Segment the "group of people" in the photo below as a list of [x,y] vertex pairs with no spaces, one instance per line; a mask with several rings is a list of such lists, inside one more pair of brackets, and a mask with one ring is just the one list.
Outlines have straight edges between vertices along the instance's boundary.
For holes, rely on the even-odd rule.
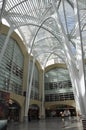
[[67,125],[69,123],[71,114],[69,110],[70,109],[66,109],[62,112],[60,112],[61,117],[62,121],[62,127],[66,127],[64,126]]

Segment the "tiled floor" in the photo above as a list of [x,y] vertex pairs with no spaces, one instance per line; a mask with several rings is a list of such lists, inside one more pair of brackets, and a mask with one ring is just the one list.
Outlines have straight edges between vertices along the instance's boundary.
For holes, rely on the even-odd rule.
[[60,118],[56,118],[52,119],[49,119],[36,121],[26,122],[28,123],[23,122],[25,123],[13,123],[15,122],[9,123],[8,128],[7,130],[83,130],[82,127],[82,126],[81,122],[75,122],[71,123],[69,122],[67,126],[64,128],[62,128],[62,123]]

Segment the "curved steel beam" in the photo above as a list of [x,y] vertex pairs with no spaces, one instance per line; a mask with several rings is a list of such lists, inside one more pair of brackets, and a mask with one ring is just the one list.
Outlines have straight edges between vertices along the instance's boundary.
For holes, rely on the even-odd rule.
[[[41,28],[45,30],[51,34],[61,43],[58,37],[50,30],[43,26],[42,25]],[[41,26],[39,25],[34,23],[29,23],[27,24],[23,24],[19,26],[16,26],[15,29],[20,28],[18,27],[29,25],[39,27]]]
[[40,39],[34,43],[36,43],[39,43],[37,44],[33,46],[38,46],[38,44],[40,43],[38,42],[44,41],[42,40],[52,39],[56,39],[53,37],[45,37],[41,39]]
[[15,5],[6,12],[9,12],[10,11],[21,4],[29,0],[24,0]]
[[[31,91],[30,92],[29,91],[29,87],[30,85],[29,81],[30,75],[29,70],[30,72],[30,59],[32,51],[34,44],[35,39],[39,31],[44,23],[49,19],[51,18],[49,17],[47,18],[43,21],[42,22],[38,29],[37,29],[35,34],[34,35],[32,40],[31,38],[32,45],[30,49],[29,57],[28,66],[28,70],[27,83],[27,87],[26,91],[27,89],[26,98],[25,111],[25,116],[27,116],[29,107],[29,104]],[[29,94],[28,95],[28,91],[29,93]],[[30,89],[31,90],[31,87]]]
[[74,10],[74,7],[72,1],[68,0],[67,1]]
[[7,0],[3,0],[3,2],[0,15],[0,21],[1,23],[2,16],[5,9],[6,1]]
[[[61,57],[63,56],[58,55],[56,52],[52,51],[50,52],[45,52],[45,53],[49,53],[48,57],[46,58],[45,65],[43,66],[45,69],[45,66],[48,60],[52,54],[53,54],[57,55],[61,60],[62,58],[62,60],[65,64],[67,62],[64,60],[65,59]],[[36,58],[40,56],[39,55],[42,55],[43,53],[40,53],[40,54],[35,56]]]
[[31,50],[30,48],[30,54],[31,54],[34,43],[36,37],[43,24],[49,19],[51,18],[49,17],[45,19],[41,24],[37,30],[33,38]]

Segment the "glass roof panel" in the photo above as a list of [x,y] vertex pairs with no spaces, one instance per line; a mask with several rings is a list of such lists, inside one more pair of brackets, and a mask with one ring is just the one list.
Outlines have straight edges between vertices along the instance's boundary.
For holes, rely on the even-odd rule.
[[[59,7],[59,14],[60,14],[60,17],[63,24],[64,26],[66,33],[70,33],[74,26],[74,23],[75,21],[74,20],[76,20],[74,19],[74,12],[73,12],[73,9],[70,4],[66,0],[64,0],[64,2],[61,2],[60,7]],[[68,29],[68,30],[67,30]],[[68,31],[68,32],[67,31]]]
[[[60,29],[59,28],[58,22],[51,16],[55,16],[56,13],[54,9],[52,4],[52,0],[9,0],[5,2],[6,1],[1,0],[0,3],[1,18],[4,18],[8,22],[11,27],[13,26],[15,31],[19,32],[18,33],[21,37],[24,43],[27,48],[28,52],[30,52],[32,48],[32,52],[31,53],[34,57],[35,55],[37,59],[41,65],[43,67],[53,63],[65,63],[66,59],[66,57],[64,47],[63,37],[64,37]],[[72,52],[73,56],[76,56],[76,39],[75,37],[76,33],[74,11],[74,0],[66,0],[62,1],[58,0],[55,0],[55,4],[57,8],[57,12],[59,13],[60,19],[64,29],[67,37],[69,41],[70,51]],[[83,40],[84,52],[86,51],[86,38],[85,40],[86,32],[85,34],[86,26],[86,0],[79,0],[79,11],[82,35]]]

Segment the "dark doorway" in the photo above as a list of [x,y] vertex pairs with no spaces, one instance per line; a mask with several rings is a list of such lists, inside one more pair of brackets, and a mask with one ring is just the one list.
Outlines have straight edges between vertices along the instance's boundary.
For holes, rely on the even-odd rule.
[[12,100],[11,104],[10,102],[9,105],[9,121],[19,121],[20,109],[20,107],[18,103]]
[[28,112],[28,119],[29,121],[34,120],[38,120],[39,118],[39,107],[37,105],[33,104],[32,106],[31,104]]

